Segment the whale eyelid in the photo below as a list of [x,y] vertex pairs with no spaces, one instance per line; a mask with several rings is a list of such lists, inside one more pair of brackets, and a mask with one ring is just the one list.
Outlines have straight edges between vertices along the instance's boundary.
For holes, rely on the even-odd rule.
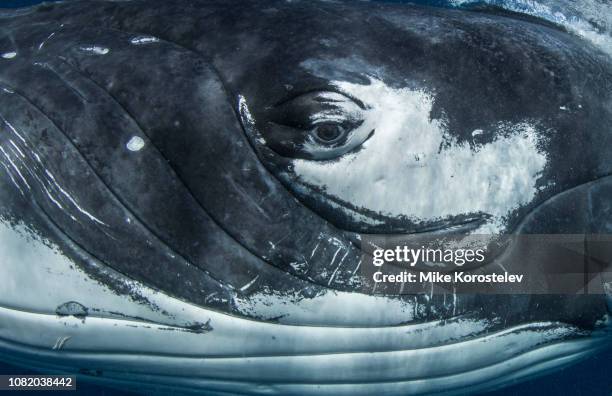
[[318,111],[310,115],[310,120],[313,125],[315,125],[320,122],[331,122],[342,123],[351,121],[355,121],[355,112],[349,111],[340,107],[332,109],[326,109]]
[[322,94],[327,94],[334,93],[345,97],[349,100],[353,102],[362,110],[368,109],[368,106],[362,101],[354,96],[335,87],[327,87],[323,88],[320,88],[294,92],[289,96],[284,98],[278,102],[276,102],[272,107],[279,107],[288,104],[293,101],[303,96],[315,94],[319,93]]
[[343,121],[337,120],[329,120],[322,119],[318,120],[313,120],[311,126],[304,127],[287,125],[281,122],[273,121],[274,120],[267,121],[271,124],[280,127],[284,127],[302,131],[310,131],[311,127],[314,126],[326,123],[331,123],[340,125],[347,128],[349,132],[356,128],[360,127],[363,123],[363,120],[350,121],[344,120]]

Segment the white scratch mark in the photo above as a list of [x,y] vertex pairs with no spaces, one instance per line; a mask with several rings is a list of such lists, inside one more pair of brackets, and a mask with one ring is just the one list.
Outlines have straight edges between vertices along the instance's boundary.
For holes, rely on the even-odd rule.
[[[335,277],[336,274],[340,267],[342,263],[342,262],[348,253],[348,251],[347,251],[332,274],[328,282],[328,285],[331,285],[331,283]],[[340,246],[335,253],[332,259],[331,263],[332,265],[335,261],[338,254],[342,248]]]
[[24,192],[14,178],[8,167],[3,163],[1,163],[4,168],[6,171],[13,184],[16,186],[22,195],[23,196],[25,196]]
[[110,49],[105,47],[95,46],[88,46],[84,47],[81,47],[80,50],[92,53],[96,55],[105,55],[109,53]]
[[15,170],[28,189],[31,189],[30,186],[23,175],[19,169],[6,152],[2,146],[0,146],[0,150],[7,159],[11,165]]
[[26,143],[25,139],[21,136],[13,126],[12,124],[7,121],[4,117],[0,116],[0,118],[9,128],[15,134],[16,134],[23,143]]
[[360,259],[359,262],[358,262],[356,267],[352,273],[352,277],[353,276],[356,274],[360,267],[362,262],[362,259]]
[[58,337],[56,341],[54,346],[51,348],[54,350],[61,350],[65,345],[67,341],[71,339],[71,336],[65,336],[63,337]]
[[154,43],[159,42],[159,38],[152,36],[139,36],[132,38],[129,43],[136,45],[140,45]]
[[[58,208],[63,210],[63,206],[56,200],[44,184],[39,180],[40,183],[46,194],[49,198]],[[76,220],[72,215],[71,217],[72,219],[76,221]]]
[[56,33],[57,32],[54,32],[50,34],[46,39],[42,41],[38,47],[39,52],[43,47]]
[[249,282],[239,289],[242,292],[246,291],[249,288],[256,282],[259,277],[259,275],[257,275]]
[[12,139],[9,139],[10,144],[14,147],[22,158],[25,158],[25,156],[23,152],[20,149],[14,142]]
[[317,250],[320,244],[320,243],[319,241],[312,251],[311,254],[310,258],[314,258],[313,257]]
[[84,209],[80,207],[76,200],[66,191],[58,184],[53,174],[49,170],[45,169],[45,173],[49,176],[55,185],[60,191],[63,195],[67,197],[70,202],[77,208],[77,210],[86,216],[91,220],[99,224],[107,226],[106,224],[90,213]]

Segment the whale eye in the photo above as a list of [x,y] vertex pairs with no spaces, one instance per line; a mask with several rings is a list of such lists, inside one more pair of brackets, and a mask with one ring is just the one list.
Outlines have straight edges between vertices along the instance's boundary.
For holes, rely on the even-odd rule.
[[339,142],[342,138],[346,136],[346,131],[341,125],[333,123],[324,123],[316,126],[311,132],[317,141],[323,144],[333,144]]
[[365,122],[367,108],[357,100],[336,92],[322,91],[304,93],[274,107],[268,111],[267,121],[261,132],[267,146],[280,155],[285,157],[315,160],[329,160],[338,158],[362,145],[371,134]]

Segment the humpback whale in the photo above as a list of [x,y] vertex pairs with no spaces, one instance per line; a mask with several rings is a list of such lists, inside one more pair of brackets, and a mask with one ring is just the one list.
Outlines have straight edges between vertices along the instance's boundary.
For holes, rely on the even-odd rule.
[[[70,373],[115,386],[182,393],[320,395],[471,393],[493,389],[569,365],[609,345],[610,278],[605,277],[606,244],[591,236],[604,236],[612,230],[612,61],[609,54],[584,38],[548,21],[492,7],[456,9],[378,2],[326,1],[121,1],[85,0],[54,3],[0,13],[0,360],[48,372]],[[527,291],[490,283],[485,291],[461,290],[461,285],[435,290],[431,281],[408,290],[400,283],[376,283],[370,273],[371,250],[381,240],[416,237],[430,239],[478,236],[496,249],[486,262],[461,268],[465,273],[484,274],[528,269],[534,273]],[[599,266],[579,293],[535,292],[544,274],[561,256],[579,272],[594,255]],[[582,236],[577,250],[536,249],[519,259],[504,238],[529,235]],[[384,264],[393,274],[407,269]]]

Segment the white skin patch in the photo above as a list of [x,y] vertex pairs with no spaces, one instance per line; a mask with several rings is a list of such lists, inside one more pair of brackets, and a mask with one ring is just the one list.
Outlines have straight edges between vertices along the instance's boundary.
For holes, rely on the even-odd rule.
[[109,53],[110,49],[105,47],[95,46],[84,46],[86,47],[81,47],[81,50],[84,51],[92,53],[96,55],[105,55]]
[[131,44],[137,45],[141,45],[159,42],[159,40],[157,37],[149,36],[139,36],[135,37],[130,40]]
[[17,53],[15,52],[6,52],[8,53],[4,53],[0,56],[4,59],[12,59],[16,57],[17,55]]
[[127,149],[134,152],[139,151],[145,146],[145,142],[142,138],[137,136],[133,136],[128,142],[126,145]]
[[547,162],[546,155],[538,150],[538,134],[534,127],[526,123],[511,125],[511,132],[483,146],[472,148],[466,143],[459,143],[447,135],[441,122],[429,118],[433,102],[432,96],[424,92],[407,89],[395,89],[374,78],[369,85],[335,82],[337,88],[364,102],[368,107],[363,113],[364,122],[355,133],[368,133],[374,129],[374,135],[364,143],[361,150],[328,162],[297,159],[293,161],[295,172],[301,182],[317,187],[344,202],[392,217],[404,216],[414,221],[439,220],[463,214],[486,213],[492,216],[491,222],[478,232],[496,233],[502,230],[504,217],[513,210],[531,201],[537,192],[536,182]]

